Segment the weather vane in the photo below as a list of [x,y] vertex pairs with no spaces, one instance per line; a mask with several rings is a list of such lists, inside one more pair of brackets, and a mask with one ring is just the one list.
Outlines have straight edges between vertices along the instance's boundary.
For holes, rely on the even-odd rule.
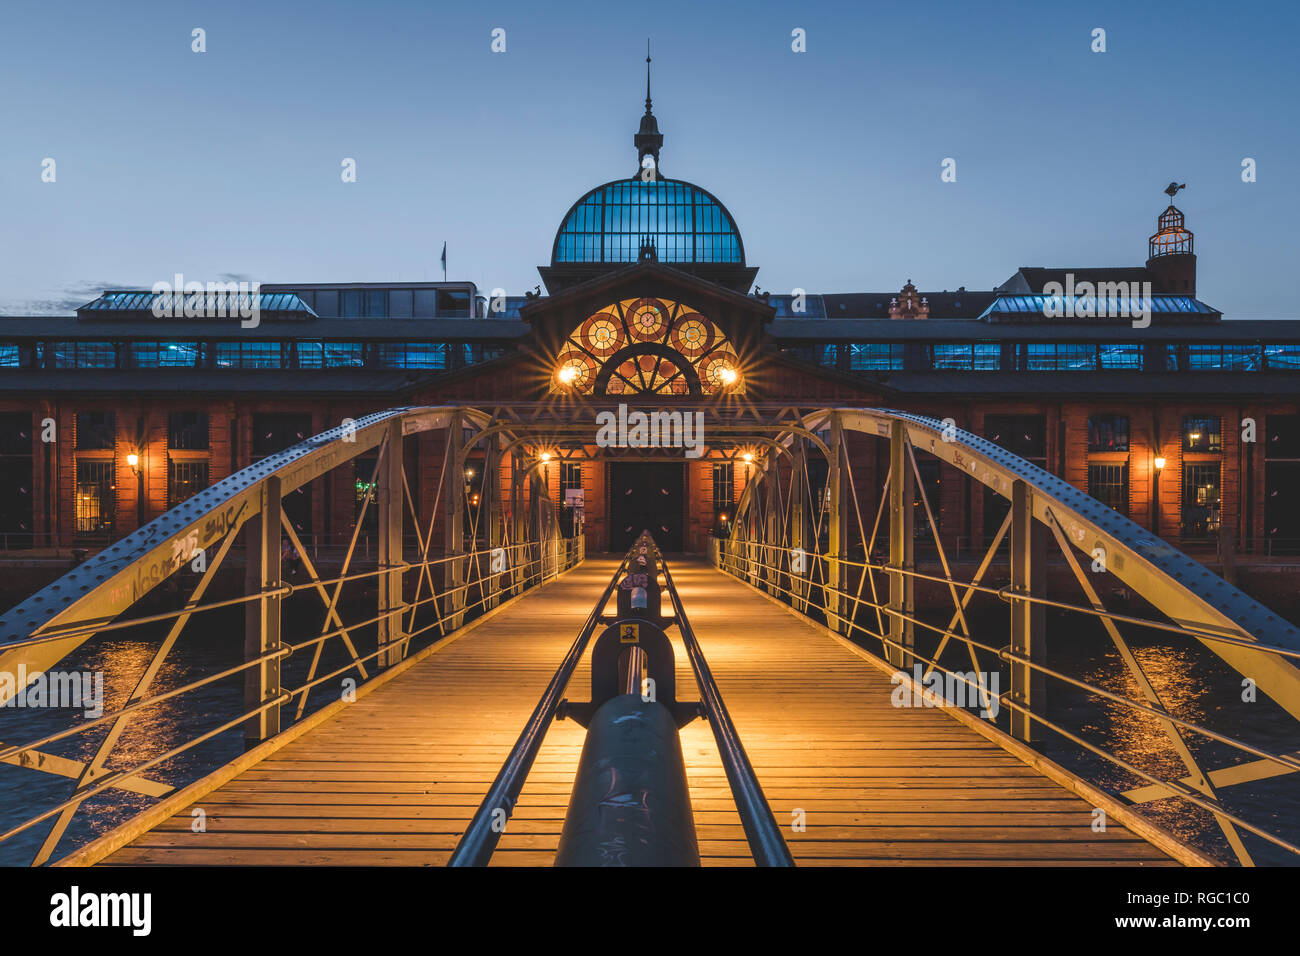
[[1177,184],[1176,182],[1172,182],[1165,188],[1164,192],[1170,197],[1171,204],[1178,191],[1186,188],[1186,184]]

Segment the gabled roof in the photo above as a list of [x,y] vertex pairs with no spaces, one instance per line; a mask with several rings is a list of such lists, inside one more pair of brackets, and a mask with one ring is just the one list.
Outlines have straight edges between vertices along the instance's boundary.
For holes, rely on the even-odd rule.
[[1145,315],[1148,310],[1152,315],[1175,316],[1181,321],[1219,321],[1221,313],[1192,296],[1154,294],[1148,297],[1120,295],[1114,297],[1056,296],[1036,295],[999,295],[978,318],[985,322],[1026,321],[1053,322],[1064,321],[1112,321],[1118,319],[1129,322],[1133,316]]
[[1066,268],[1022,267],[1013,276],[995,288],[994,292],[1010,294],[1037,294],[1043,292],[1047,283],[1055,282],[1065,287],[1072,275],[1074,283],[1087,282],[1091,283],[1106,282],[1151,282],[1153,292],[1163,292],[1163,286],[1157,276],[1145,267],[1088,267]]
[[257,310],[261,315],[278,319],[316,319],[316,314],[293,292],[276,292],[222,291],[189,293],[179,292],[156,292],[141,290],[110,290],[76,310],[79,318],[92,319],[103,317],[116,319],[131,318],[239,318]]

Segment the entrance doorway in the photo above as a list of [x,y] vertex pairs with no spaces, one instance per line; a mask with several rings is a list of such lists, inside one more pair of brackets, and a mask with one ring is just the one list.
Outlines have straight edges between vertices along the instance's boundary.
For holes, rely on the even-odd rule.
[[682,550],[684,516],[683,505],[684,463],[679,462],[610,462],[611,528],[611,550],[617,553],[625,551],[643,530],[649,530],[663,552],[678,552]]

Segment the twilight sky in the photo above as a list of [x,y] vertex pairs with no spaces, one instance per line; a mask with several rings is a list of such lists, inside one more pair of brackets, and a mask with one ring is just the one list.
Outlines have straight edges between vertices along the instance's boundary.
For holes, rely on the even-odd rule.
[[[710,189],[733,212],[764,290],[895,291],[910,277],[923,289],[991,288],[1022,266],[1141,265],[1170,179],[1189,184],[1178,200],[1196,237],[1200,297],[1233,318],[1298,318],[1287,291],[1296,273],[1298,90],[1292,0],[1237,5],[1219,2],[1067,2],[625,3],[243,2],[10,2],[0,29],[0,314],[66,314],[107,287],[147,287],[163,279],[370,282],[442,278],[438,254],[448,242],[450,276],[519,294],[535,285],[564,212],[586,189],[636,170],[632,138],[643,107],[645,37],[654,41],[654,106],[665,138],[661,171]],[[957,182],[940,182],[941,161],[956,159]],[[340,181],[342,159],[356,159],[357,182]],[[193,28],[206,30],[206,53],[191,52]],[[491,52],[491,31],[506,30],[506,53]],[[794,28],[806,30],[807,53],[790,50]],[[1257,161],[1257,182],[1241,181],[1246,156]],[[1106,53],[1090,51],[1097,27],[1106,30]],[[45,158],[55,159],[56,182],[41,182]]]

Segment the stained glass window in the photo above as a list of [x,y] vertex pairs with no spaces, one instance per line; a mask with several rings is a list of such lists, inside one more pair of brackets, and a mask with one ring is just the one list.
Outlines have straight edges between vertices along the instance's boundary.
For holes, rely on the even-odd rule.
[[552,391],[613,395],[644,394],[677,395],[710,395],[725,391],[744,392],[738,357],[725,335],[711,320],[686,304],[658,298],[625,299],[592,314],[571,334],[557,359],[557,372],[552,381]]

